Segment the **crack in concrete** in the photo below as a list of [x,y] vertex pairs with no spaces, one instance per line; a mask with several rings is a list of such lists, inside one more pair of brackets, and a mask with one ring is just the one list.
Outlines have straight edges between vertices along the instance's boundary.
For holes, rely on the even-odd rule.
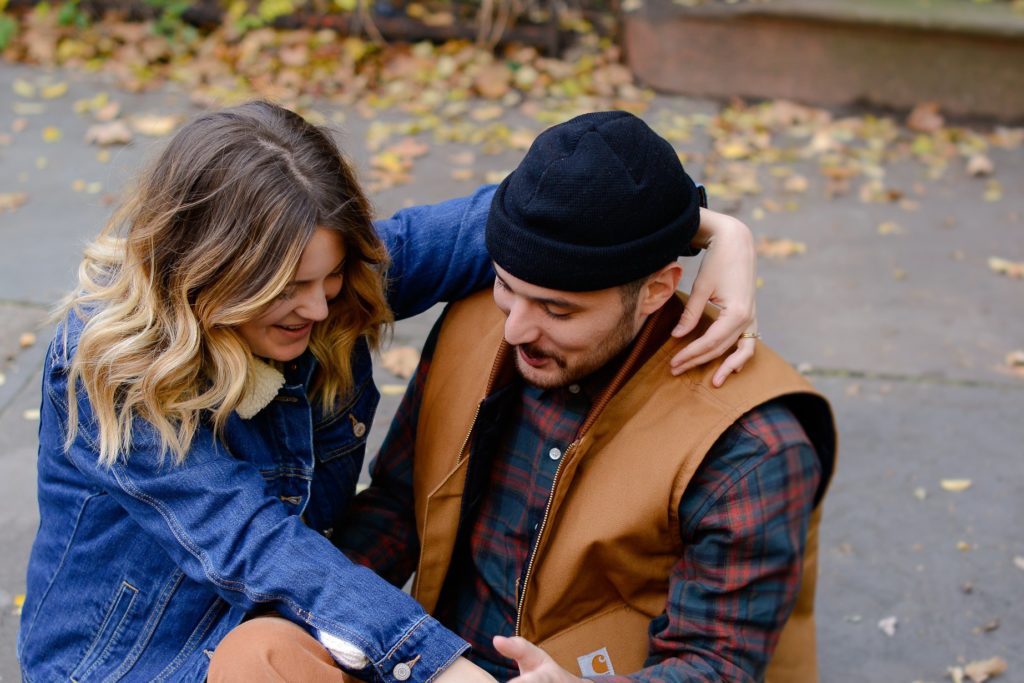
[[954,378],[932,373],[921,373],[917,374],[907,373],[881,372],[841,368],[830,368],[820,367],[798,368],[802,376],[813,377],[868,380],[908,384],[921,384],[950,386],[970,388],[986,388],[1006,390],[1024,391],[1024,382],[1016,384],[994,380],[959,378]]
[[0,298],[0,306],[8,306],[50,312],[56,304],[52,303],[47,304],[26,300]]

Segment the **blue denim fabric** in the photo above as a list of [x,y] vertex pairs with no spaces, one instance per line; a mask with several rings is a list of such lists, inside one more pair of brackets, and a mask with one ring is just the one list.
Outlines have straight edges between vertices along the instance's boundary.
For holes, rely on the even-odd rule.
[[[160,458],[159,439],[149,424],[137,419],[131,456],[110,468],[97,466],[97,431],[88,398],[80,391],[77,397],[80,427],[70,451],[63,448],[68,412],[66,375],[83,322],[70,315],[51,343],[44,367],[38,467],[40,526],[28,566],[28,585],[18,640],[18,654],[26,681],[203,681],[212,649],[249,611],[268,606],[314,632],[325,631],[359,646],[370,659],[373,679],[392,682],[395,664],[413,661],[411,683],[428,682],[466,648],[465,643],[430,617],[412,599],[369,571],[348,561],[328,540],[332,524],[351,499],[364,455],[366,434],[378,402],[367,346],[360,344],[353,355],[355,390],[327,415],[307,400],[307,390],[318,366],[308,352],[286,368],[286,385],[271,404],[248,421],[232,415],[222,440],[215,439],[209,426],[201,427],[183,466]],[[483,228],[493,188],[483,188],[470,198],[405,210],[377,225],[393,257],[389,299],[398,317],[416,314],[439,300],[457,299],[490,282],[493,277],[483,244]]]

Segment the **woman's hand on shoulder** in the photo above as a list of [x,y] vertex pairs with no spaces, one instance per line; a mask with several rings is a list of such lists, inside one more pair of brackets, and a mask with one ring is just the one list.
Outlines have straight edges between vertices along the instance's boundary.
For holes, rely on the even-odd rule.
[[677,375],[721,356],[735,344],[737,349],[722,361],[713,378],[714,387],[721,386],[731,373],[740,371],[755,351],[756,338],[739,338],[742,333],[756,333],[756,253],[750,229],[742,222],[730,216],[701,208],[701,225],[694,242],[706,250],[688,301],[673,336],[682,338],[696,327],[707,303],[715,304],[720,310],[717,320],[697,339],[688,345],[670,360],[671,372]]

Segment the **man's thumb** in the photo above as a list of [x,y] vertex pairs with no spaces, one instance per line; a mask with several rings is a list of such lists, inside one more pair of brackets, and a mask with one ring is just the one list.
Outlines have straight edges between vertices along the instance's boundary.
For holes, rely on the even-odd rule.
[[494,636],[493,643],[498,652],[504,656],[517,662],[521,673],[527,673],[535,670],[545,663],[547,656],[542,650],[521,637],[512,637]]

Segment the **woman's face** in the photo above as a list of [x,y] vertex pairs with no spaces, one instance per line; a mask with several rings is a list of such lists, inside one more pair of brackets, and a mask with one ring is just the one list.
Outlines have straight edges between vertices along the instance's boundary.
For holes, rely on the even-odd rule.
[[314,323],[324,320],[328,314],[328,302],[339,294],[342,286],[345,254],[344,242],[338,232],[318,227],[302,253],[296,273],[283,292],[270,306],[255,319],[239,326],[238,331],[249,345],[253,353],[260,357],[284,362],[297,358],[307,348]]

